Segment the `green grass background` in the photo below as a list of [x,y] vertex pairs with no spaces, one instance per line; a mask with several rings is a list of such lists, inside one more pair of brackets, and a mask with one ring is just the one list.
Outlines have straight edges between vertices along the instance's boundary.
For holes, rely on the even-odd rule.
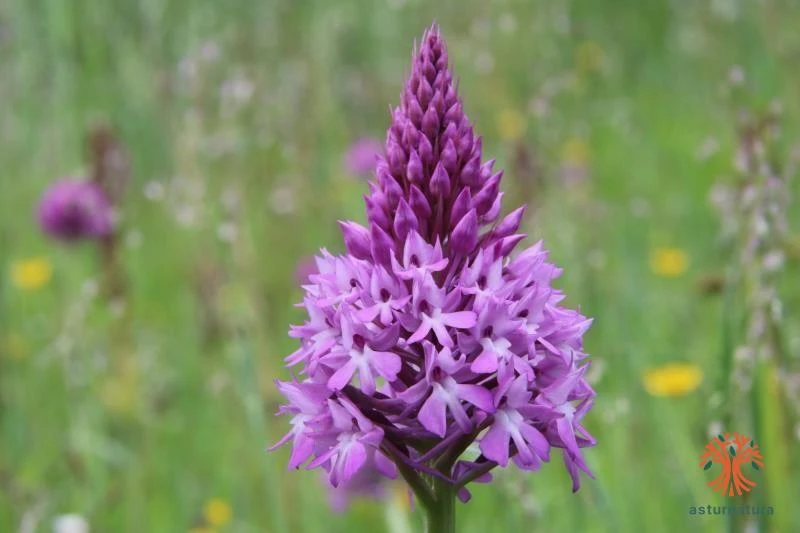
[[[532,239],[544,238],[554,260],[566,270],[558,285],[595,321],[585,343],[598,368],[596,406],[586,420],[599,445],[585,453],[597,476],[573,496],[560,459],[531,474],[503,471],[494,484],[475,487],[472,503],[458,506],[459,531],[610,532],[734,531],[742,525],[720,517],[689,517],[689,505],[727,503],[704,485],[711,478],[697,466],[711,423],[722,418],[723,408],[715,404],[727,375],[723,298],[698,294],[697,279],[722,272],[731,259],[719,243],[719,222],[707,199],[712,186],[730,174],[735,150],[735,108],[723,97],[731,68],[742,66],[753,108],[781,101],[786,142],[800,138],[800,4],[789,0],[617,1],[228,0],[0,0],[0,341],[0,500],[0,531],[17,531],[24,516],[38,516],[38,531],[49,531],[53,515],[81,512],[98,532],[183,532],[200,523],[202,505],[215,496],[230,502],[234,518],[221,532],[388,531],[384,502],[358,502],[344,515],[330,512],[316,472],[286,472],[287,449],[269,455],[263,450],[287,430],[288,420],[272,417],[279,401],[271,380],[288,376],[281,359],[295,348],[286,329],[303,318],[293,305],[301,296],[293,275],[296,263],[322,246],[342,250],[336,219],[363,219],[364,182],[348,175],[341,162],[348,144],[362,135],[382,138],[409,67],[411,44],[435,18],[442,27],[468,114],[484,139],[484,152],[506,170],[507,208],[527,200],[534,205],[527,229]],[[131,157],[132,175],[124,202],[122,255],[131,290],[123,308],[92,294],[99,275],[95,250],[87,246],[63,247],[44,240],[33,222],[32,209],[48,182],[85,171],[84,140],[87,129],[99,120],[112,124]],[[755,432],[767,463],[752,501],[775,506],[775,515],[755,524],[758,531],[800,532],[798,437],[790,411],[766,379],[753,392],[762,426],[726,430]],[[706,376],[698,391],[679,398],[651,398],[641,384],[644,369],[671,361],[693,362]],[[12,262],[38,256],[49,258],[54,269],[52,282],[38,291],[21,291],[9,281]],[[795,358],[798,352],[797,261],[789,261],[782,290],[787,341]],[[690,256],[690,269],[677,279],[659,278],[647,266],[652,248],[679,247]],[[575,186],[561,181],[565,144],[585,142],[587,178]],[[502,113],[520,116],[526,126],[519,142],[506,139],[497,124]],[[540,183],[527,195],[531,177],[514,159],[521,146],[534,158]],[[204,306],[217,312],[225,334],[208,341],[203,320]],[[709,137],[720,149],[706,159],[697,154]],[[237,230],[232,243],[219,238],[220,226]],[[244,94],[239,103],[222,94],[232,86]],[[407,516],[413,531],[422,523],[418,510]],[[157,184],[163,184],[164,199],[151,200]]]

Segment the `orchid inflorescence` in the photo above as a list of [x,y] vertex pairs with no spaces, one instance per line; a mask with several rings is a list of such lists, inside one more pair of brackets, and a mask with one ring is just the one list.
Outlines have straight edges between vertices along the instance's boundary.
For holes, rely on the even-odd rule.
[[323,249],[305,289],[306,323],[291,328],[290,335],[300,340],[300,348],[286,359],[290,367],[299,367],[299,375],[277,385],[289,402],[279,411],[291,416],[292,429],[276,446],[292,441],[289,468],[324,468],[332,486],[342,486],[367,474],[394,478],[399,471],[424,506],[437,500],[435,487],[444,486],[465,501],[470,497],[465,487],[471,481],[489,481],[491,469],[513,462],[523,470],[535,470],[550,459],[551,448],[559,448],[577,491],[580,469],[591,475],[580,450],[595,443],[580,422],[593,403],[594,392],[586,381],[582,337],[592,322],[579,312],[559,306],[565,296],[550,284],[562,271],[547,261],[548,255],[540,242],[510,258],[525,235],[518,233],[525,208],[520,208],[501,218],[501,172],[493,172],[493,160],[482,161],[482,143],[466,117],[449,69],[445,42],[435,24],[424,35],[398,108],[393,111],[384,154],[376,159],[375,178],[366,197],[367,227],[349,221],[341,223],[347,254],[336,256]]

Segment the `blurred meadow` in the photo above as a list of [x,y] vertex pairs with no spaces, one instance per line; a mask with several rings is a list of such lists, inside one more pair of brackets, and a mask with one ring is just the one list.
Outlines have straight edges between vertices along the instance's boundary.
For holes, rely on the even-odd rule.
[[[594,323],[586,338],[597,400],[585,423],[599,444],[585,453],[596,476],[573,495],[558,456],[537,473],[503,470],[492,484],[475,486],[471,503],[458,506],[458,531],[612,532],[737,531],[800,532],[800,434],[800,284],[800,220],[790,208],[788,227],[767,224],[756,257],[740,259],[748,218],[729,220],[731,191],[760,183],[748,173],[748,154],[767,158],[777,170],[790,175],[800,147],[800,3],[788,0],[633,1],[595,2],[587,0],[426,2],[419,0],[114,1],[0,0],[0,532],[52,531],[54,517],[72,513],[83,516],[94,532],[417,532],[422,520],[398,484],[381,501],[355,500],[345,513],[332,512],[318,471],[286,472],[288,450],[264,451],[289,429],[288,419],[272,416],[281,402],[272,380],[289,376],[282,359],[296,348],[287,327],[302,320],[299,283],[309,259],[320,247],[342,251],[338,219],[364,220],[365,179],[347,166],[347,149],[359,139],[383,138],[409,66],[412,44],[434,19],[442,27],[465,107],[484,143],[484,154],[505,170],[506,210],[527,202],[529,243],[542,238],[565,273],[557,283]],[[93,162],[86,138],[104,124],[119,144],[117,165],[127,177],[119,211],[115,290],[109,290],[107,266],[94,246],[56,244],[42,236],[33,216],[39,197],[54,179],[89,174]],[[766,466],[751,477],[759,484],[747,499],[718,496],[705,484],[713,478],[699,463],[706,441],[722,431],[742,432],[759,442]],[[774,507],[768,517],[689,516],[690,505],[742,503]],[[763,284],[772,296],[764,309],[750,296]],[[777,203],[797,194],[797,180],[789,180]],[[759,317],[771,327],[748,328]],[[768,132],[752,126],[765,116]]]

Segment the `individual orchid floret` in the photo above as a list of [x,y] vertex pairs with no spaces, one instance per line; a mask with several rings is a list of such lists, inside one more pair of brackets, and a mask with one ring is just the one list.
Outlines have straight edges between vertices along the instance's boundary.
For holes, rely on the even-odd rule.
[[392,256],[392,265],[393,273],[401,279],[408,281],[426,274],[440,272],[446,268],[449,261],[443,255],[441,244],[438,240],[433,244],[428,243],[415,231],[411,231],[405,239],[402,257],[402,264]]
[[343,320],[341,324],[341,344],[324,358],[324,364],[330,367],[337,368],[326,384],[334,392],[342,389],[351,382],[356,374],[362,391],[367,394],[373,394],[376,390],[376,376],[380,376],[390,381],[394,381],[401,368],[401,361],[400,356],[392,352],[373,349],[362,335],[354,332],[356,326],[347,320]]
[[496,462],[501,466],[507,466],[512,442],[518,454],[513,457],[519,467],[525,469],[537,469],[543,461],[549,461],[550,444],[544,435],[534,426],[557,416],[555,411],[531,403],[533,393],[529,390],[527,378],[520,376],[508,382],[507,391],[497,391],[496,402],[497,407],[492,425],[480,443],[480,449],[486,458]]
[[334,487],[350,479],[368,462],[372,462],[377,470],[384,475],[391,478],[396,476],[396,466],[385,457],[379,447],[383,439],[383,431],[362,414],[357,407],[345,398],[332,399],[326,400],[332,423],[329,432],[320,432],[322,438],[335,436],[335,440],[325,453],[319,454],[309,466],[311,468],[325,464],[330,474],[329,480]]
[[404,400],[411,404],[420,402],[419,419],[422,427],[443,438],[447,430],[447,413],[450,413],[458,426],[464,432],[469,432],[476,426],[467,414],[464,402],[477,406],[484,412],[494,412],[492,394],[484,387],[467,383],[461,383],[456,379],[459,372],[466,369],[463,358],[459,360],[454,359],[451,350],[445,346],[439,353],[432,343],[426,342],[424,346],[425,356],[425,377],[402,394]]
[[358,320],[367,323],[371,322],[377,318],[382,326],[387,326],[394,322],[401,310],[405,308],[411,297],[407,290],[406,285],[382,268],[376,268],[372,273],[368,293],[364,294],[363,302],[365,306],[354,315]]

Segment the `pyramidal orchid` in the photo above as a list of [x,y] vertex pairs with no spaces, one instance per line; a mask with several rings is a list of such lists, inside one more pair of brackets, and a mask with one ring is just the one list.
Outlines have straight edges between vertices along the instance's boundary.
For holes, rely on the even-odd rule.
[[464,112],[449,68],[446,46],[436,25],[425,32],[387,135],[384,155],[376,159],[375,178],[365,199],[368,223],[341,222],[346,254],[333,255],[323,249],[304,292],[308,321],[290,329],[301,345],[286,361],[299,372],[291,381],[277,383],[288,402],[279,412],[290,416],[292,429],[277,445],[292,442],[290,468],[323,468],[333,486],[345,485],[366,471],[391,478],[401,474],[426,512],[428,531],[454,532],[455,499],[469,500],[468,484],[490,481],[492,469],[513,463],[522,470],[537,470],[558,449],[577,491],[581,470],[591,475],[580,450],[595,443],[580,422],[593,403],[594,392],[586,381],[582,337],[592,322],[578,312],[559,305],[565,296],[550,284],[562,271],[547,261],[547,253],[539,243],[510,257],[525,235],[518,233],[524,207],[502,217],[501,172],[493,171],[493,160],[483,161],[481,143]]

